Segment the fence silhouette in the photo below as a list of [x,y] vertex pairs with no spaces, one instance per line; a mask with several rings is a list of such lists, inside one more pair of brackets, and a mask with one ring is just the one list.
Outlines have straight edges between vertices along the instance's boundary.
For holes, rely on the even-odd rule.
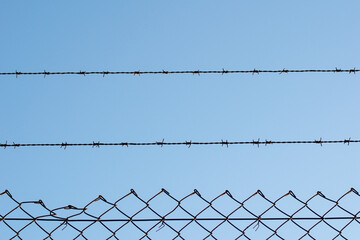
[[283,69],[261,70],[257,69],[249,70],[224,70],[226,69],[218,70],[183,70],[167,71],[163,70],[159,71],[104,71],[72,71],[52,72],[44,70],[43,72],[23,72],[19,71],[11,72],[0,72],[0,76],[16,76],[16,77],[24,75],[42,75],[45,77],[51,75],[80,75],[84,76],[89,75],[101,75],[104,77],[110,75],[132,75],[136,76],[145,75],[156,75],[163,74],[167,75],[172,74],[191,74],[195,75],[206,74],[249,74],[272,73],[284,74],[287,73],[345,73],[354,74],[360,71],[360,69],[352,68],[354,69],[341,69],[337,68],[333,69],[287,69]]
[[227,190],[209,201],[196,190],[179,200],[164,189],[146,200],[141,197],[133,190],[116,201],[112,202],[100,196],[90,202],[83,207],[77,207],[70,205],[53,209],[48,208],[42,200],[19,202],[7,190],[0,194],[0,225],[1,239],[356,239],[360,234],[360,194],[353,188],[335,200],[325,196],[322,192],[318,192],[305,200],[301,200],[291,191],[274,200],[270,200],[259,190],[242,201],[238,200]]
[[209,141],[203,142],[195,141],[173,142],[165,142],[165,138],[161,141],[151,142],[104,142],[96,141],[85,143],[70,143],[66,142],[58,143],[9,143],[6,140],[4,144],[0,142],[0,148],[14,148],[14,149],[22,147],[59,147],[65,149],[69,147],[83,147],[87,146],[92,148],[96,147],[98,148],[102,146],[120,146],[124,147],[135,146],[158,146],[162,147],[167,146],[179,146],[181,145],[186,146],[189,148],[193,145],[217,145],[224,146],[228,147],[232,145],[251,145],[259,147],[261,145],[268,146],[266,145],[293,144],[317,144],[321,146],[324,144],[343,144],[350,145],[350,143],[360,143],[360,139],[355,139],[353,140],[350,138],[343,140],[322,140],[322,137],[318,140],[282,140],[280,141],[264,140],[261,141],[259,137],[257,140],[247,141],[230,141],[226,140],[216,141]]

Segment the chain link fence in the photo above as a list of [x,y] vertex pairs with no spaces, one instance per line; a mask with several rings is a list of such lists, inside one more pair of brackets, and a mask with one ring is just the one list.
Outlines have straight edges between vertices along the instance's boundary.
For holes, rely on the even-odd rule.
[[7,190],[0,194],[0,239],[358,239],[360,235],[360,194],[353,188],[336,199],[332,199],[319,192],[304,200],[300,199],[291,191],[274,200],[267,198],[260,190],[242,200],[237,199],[230,192],[226,191],[212,199],[207,199],[196,190],[180,199],[176,198],[164,189],[146,200],[133,190],[116,201],[110,201],[100,196],[90,202],[83,207],[77,207],[70,205],[53,209],[48,208],[42,200],[18,202]]

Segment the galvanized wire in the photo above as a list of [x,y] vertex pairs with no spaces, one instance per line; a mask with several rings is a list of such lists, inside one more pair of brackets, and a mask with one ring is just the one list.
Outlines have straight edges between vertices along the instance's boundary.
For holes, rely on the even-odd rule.
[[287,73],[350,73],[348,74],[359,72],[360,70],[355,68],[351,69],[341,69],[337,68],[333,69],[285,69],[280,70],[259,70],[255,69],[251,70],[224,70],[226,69],[218,70],[202,70],[168,71],[163,70],[161,71],[106,71],[74,71],[52,72],[48,71],[38,72],[23,72],[19,71],[11,72],[0,72],[0,76],[13,75],[17,77],[24,75],[42,75],[45,77],[49,75],[84,75],[82,76],[91,75],[101,75],[104,77],[108,75],[145,75],[162,74],[166,75],[171,74],[191,74],[195,75],[206,74],[249,74],[272,73],[276,73],[280,74]]
[[[8,239],[30,239],[24,237],[27,228],[32,228],[32,240],[36,234],[36,239],[58,239],[59,234],[63,234],[69,230],[72,234],[71,239],[96,239],[90,232],[91,228],[96,228],[96,233],[102,233],[105,239],[123,239],[119,236],[126,231],[126,239],[134,239],[136,234],[140,234],[139,239],[157,239],[159,232],[166,228],[167,239],[194,239],[195,235],[200,239],[222,239],[221,229],[227,227],[235,232],[234,239],[252,239],[262,233],[268,239],[324,239],[325,233],[333,233],[330,239],[347,239],[351,236],[355,236],[355,232],[360,230],[360,193],[352,188],[337,199],[328,198],[320,191],[305,200],[301,200],[291,190],[275,200],[270,200],[259,190],[242,201],[238,200],[227,190],[214,198],[208,200],[196,190],[180,199],[176,198],[164,189],[148,199],[143,198],[133,190],[114,202],[107,200],[101,195],[82,207],[77,207],[70,205],[53,209],[48,208],[43,201],[33,201],[19,202],[7,190],[0,194],[0,201],[9,200],[7,206],[15,205],[4,211],[4,205],[0,209],[0,227],[9,229],[11,233]],[[190,210],[185,203],[192,203],[199,202],[204,205],[197,210]],[[220,210],[216,203],[224,200],[229,201],[234,205],[226,204],[227,210]],[[139,205],[130,215],[121,204],[127,201],[130,207]],[[297,207],[290,210],[290,205],[281,206],[284,201],[291,201],[296,203]],[[191,232],[186,235],[186,229],[196,225],[201,231]],[[352,198],[354,208],[344,207],[347,198]],[[323,206],[327,206],[324,211],[317,210],[313,202],[316,201]],[[164,213],[160,213],[166,204],[174,206]],[[252,206],[251,201],[256,198],[262,202]],[[300,232],[296,234],[293,230],[282,231],[290,226]],[[91,213],[94,208],[101,209],[97,214]],[[114,213],[121,217],[116,218],[107,216]],[[316,228],[326,229],[322,233],[316,232]],[[14,217],[16,213],[26,215],[22,217]],[[45,223],[54,223],[53,227],[49,228]],[[161,198],[161,207],[155,203]],[[179,212],[186,216],[176,217]],[[212,226],[207,225],[206,222],[214,222]],[[142,225],[141,222],[147,222],[147,226]],[[183,224],[175,226],[177,221]],[[28,210],[29,205],[34,206]],[[3,234],[2,239],[7,238]],[[241,212],[240,216],[235,214]],[[130,225],[133,229],[129,230]]]
[[15,148],[24,147],[60,147],[65,149],[68,147],[81,147],[88,146],[92,147],[109,146],[127,146],[125,147],[134,146],[175,146],[184,145],[190,148],[193,145],[219,145],[229,147],[229,145],[251,145],[258,146],[262,145],[287,144],[318,144],[322,146],[324,144],[341,144],[360,143],[360,140],[352,140],[351,138],[342,140],[324,140],[323,141],[321,137],[319,140],[287,140],[277,141],[267,140],[261,141],[260,139],[256,140],[248,141],[230,141],[226,140],[216,141],[209,141],[203,142],[195,141],[173,142],[167,142],[163,139],[162,141],[156,142],[106,142],[94,141],[90,143],[70,143],[66,142],[58,143],[9,143],[6,140],[5,143],[0,143],[0,147],[5,149],[11,147]]

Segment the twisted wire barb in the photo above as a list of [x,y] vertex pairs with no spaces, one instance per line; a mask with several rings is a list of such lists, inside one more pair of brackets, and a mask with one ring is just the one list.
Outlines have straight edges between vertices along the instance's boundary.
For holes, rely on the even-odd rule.
[[21,72],[17,71],[13,72],[0,72],[0,75],[13,75],[17,77],[23,75],[42,75],[45,77],[49,75],[80,75],[84,76],[89,75],[100,75],[104,77],[108,75],[131,75],[138,76],[146,74],[148,75],[155,74],[166,74],[164,75],[173,74],[191,74],[195,75],[206,74],[244,74],[277,73],[281,74],[286,73],[350,73],[348,74],[359,72],[360,70],[355,68],[351,69],[341,69],[337,68],[333,69],[285,69],[280,70],[259,70],[255,69],[251,70],[224,70],[226,69],[218,70],[199,70],[171,71],[164,71],[166,70],[158,71],[103,71],[74,71],[52,72],[45,71],[41,72]]
[[251,145],[258,146],[262,145],[287,144],[318,144],[321,146],[324,144],[341,144],[360,143],[360,140],[352,140],[351,138],[343,140],[324,140],[323,141],[321,137],[319,140],[287,140],[279,141],[265,140],[261,141],[260,139],[256,140],[248,141],[225,141],[201,142],[188,141],[182,142],[167,142],[163,139],[162,141],[158,142],[106,142],[94,141],[90,143],[70,143],[66,142],[58,143],[13,143],[11,144],[6,141],[5,143],[0,143],[0,147],[5,149],[9,147],[17,148],[22,147],[58,147],[66,149],[68,147],[79,147],[88,146],[100,148],[98,147],[103,146],[127,146],[125,147],[134,146],[175,146],[184,145],[189,148],[193,145],[219,145],[228,147],[230,145]]
[[[129,231],[126,226],[133,225],[141,235],[140,239],[155,239],[163,228],[167,228],[167,239],[186,239],[200,234],[203,239],[219,239],[221,230],[225,225],[232,228],[235,232],[234,239],[252,239],[253,233],[265,232],[267,239],[302,239],[306,238],[315,239],[324,237],[318,236],[314,230],[321,227],[323,233],[332,231],[334,238],[348,239],[352,232],[343,231],[352,226],[351,231],[360,230],[360,209],[350,210],[344,206],[345,199],[351,196],[355,202],[354,206],[359,206],[360,198],[359,192],[352,188],[337,199],[332,199],[327,197],[320,191],[306,200],[301,200],[291,190],[274,201],[269,199],[259,190],[241,202],[227,190],[209,201],[196,190],[179,200],[170,194],[167,190],[163,189],[146,201],[133,190],[114,202],[108,201],[101,195],[80,208],[69,205],[53,209],[49,209],[41,200],[21,202],[17,201],[7,190],[0,194],[0,200],[8,199],[16,206],[6,211],[0,207],[0,223],[11,231],[9,239],[23,239],[25,228],[31,228],[37,238],[44,235],[44,239],[56,239],[57,234],[68,231],[76,232],[73,239],[87,239],[91,237],[90,228],[96,228],[96,231],[104,233],[106,239],[123,239],[119,236],[125,232],[128,238],[137,234],[134,230]],[[158,213],[164,208],[157,206],[153,201],[163,196],[162,205],[169,204],[176,205],[164,214]],[[133,214],[125,213],[127,209],[120,204],[130,198],[130,206],[141,204]],[[200,201],[206,206],[195,210],[189,210],[184,201]],[[301,206],[293,210],[278,207],[282,201],[293,201]],[[321,201],[324,205],[331,204],[328,210],[322,213],[316,211],[312,201]],[[220,199],[230,201],[237,206],[225,205],[231,211],[219,210],[216,204]],[[269,206],[265,209],[256,214],[261,206],[258,204],[254,206],[250,203],[253,198],[257,198],[263,201],[262,205]],[[203,231],[190,233],[187,237],[185,229],[191,225],[199,226]],[[35,210],[45,211],[46,214],[39,215],[27,209],[28,204],[38,206]],[[285,225],[297,228],[301,232],[296,235],[294,231],[282,231]],[[102,207],[106,209],[95,215],[91,212],[90,207]],[[47,221],[56,224],[51,228],[43,226]],[[121,216],[117,218],[105,216],[113,212]],[[176,217],[175,211],[180,211],[186,217]],[[17,213],[23,213],[28,217],[12,217]],[[234,216],[244,210],[243,215],[247,214],[251,217]],[[182,227],[174,226],[175,221],[183,223]],[[215,226],[208,226],[205,222],[216,222]],[[107,225],[111,222],[119,224],[115,227]],[[211,211],[214,216],[202,217]],[[268,216],[271,211],[277,215],[282,216]],[[139,224],[145,222],[151,225],[146,226]],[[157,216],[150,217],[149,211]],[[337,216],[331,216],[332,212],[336,212]],[[67,217],[62,216],[65,210]],[[269,222],[276,222],[275,226]],[[241,226],[240,222],[247,223]],[[291,208],[287,202],[286,207]],[[13,227],[16,222],[17,228]]]

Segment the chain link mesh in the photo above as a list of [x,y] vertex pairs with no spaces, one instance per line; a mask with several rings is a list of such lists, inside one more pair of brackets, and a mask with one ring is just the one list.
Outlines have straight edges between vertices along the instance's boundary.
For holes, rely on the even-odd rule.
[[177,199],[164,189],[146,200],[141,197],[133,190],[114,202],[109,201],[101,195],[81,208],[70,205],[53,209],[48,208],[42,200],[19,202],[7,190],[0,195],[0,225],[1,239],[356,239],[355,236],[360,236],[360,194],[353,188],[335,200],[325,196],[322,192],[318,192],[305,200],[301,200],[291,191],[274,200],[270,200],[259,190],[244,200],[240,201],[227,190],[209,201],[196,190],[182,198]]

